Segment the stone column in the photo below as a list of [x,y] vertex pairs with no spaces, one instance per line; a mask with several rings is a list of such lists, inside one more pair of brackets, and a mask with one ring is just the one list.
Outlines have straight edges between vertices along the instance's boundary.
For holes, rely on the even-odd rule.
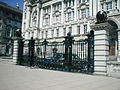
[[39,3],[37,5],[37,20],[36,27],[39,28],[39,24],[40,20],[39,17],[40,19],[40,7],[41,7]]
[[73,16],[74,19],[72,20],[76,21],[77,19],[77,0],[74,0],[74,18]]
[[97,3],[97,12],[101,10],[101,7],[100,0],[98,0]]
[[117,8],[120,9],[120,0],[117,0]]
[[116,30],[118,31],[118,56],[117,61],[120,62],[120,29]]
[[40,28],[42,28],[43,20],[43,9],[41,7],[40,14]]
[[61,23],[65,22],[64,21],[64,2],[62,0],[62,6],[61,17]]
[[[93,16],[93,9],[92,11],[93,7],[92,9],[93,5],[92,4],[93,0],[89,0],[90,4],[89,10],[90,14],[90,16]],[[81,14],[80,13],[80,15],[81,15]]]
[[19,55],[19,51],[20,47],[19,46],[19,42],[23,40],[24,39],[20,37],[17,37],[13,38],[14,42],[13,55],[13,62],[16,63],[17,63],[17,62],[19,58],[18,59]]
[[27,30],[30,26],[31,20],[31,7],[28,7],[27,16],[26,28]]
[[52,23],[53,21],[52,22],[53,18],[52,20],[53,16],[52,14],[53,10],[52,6],[51,4],[51,8],[50,17],[50,25],[52,25]]
[[102,23],[100,24],[96,24],[92,26],[91,25],[91,29],[95,30],[94,31],[94,74],[108,75],[107,74],[107,62],[109,59],[109,29],[111,26],[107,23]]

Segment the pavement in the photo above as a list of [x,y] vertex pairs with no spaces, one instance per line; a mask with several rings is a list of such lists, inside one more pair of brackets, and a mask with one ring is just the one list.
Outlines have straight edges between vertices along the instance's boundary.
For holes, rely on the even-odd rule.
[[42,69],[39,68],[31,69],[28,67],[16,65],[14,63],[5,61],[5,60],[0,59],[0,90],[120,90],[120,79],[111,77],[101,76],[94,75],[90,75],[79,73],[73,73],[50,70]]

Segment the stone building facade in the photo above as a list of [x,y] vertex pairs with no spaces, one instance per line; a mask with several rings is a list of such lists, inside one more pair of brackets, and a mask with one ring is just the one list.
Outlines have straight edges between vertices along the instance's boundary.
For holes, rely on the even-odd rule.
[[[34,37],[36,39],[51,39],[60,38],[66,36],[68,32],[71,32],[72,35],[79,38],[80,36],[84,36],[85,34],[89,33],[91,29],[90,26],[96,23],[96,13],[99,11],[103,10],[107,12],[108,16],[108,22],[112,25],[113,25],[115,29],[118,29],[120,24],[119,25],[120,17],[120,1],[118,0],[77,0],[46,0],[41,1],[37,0],[33,2],[29,2],[29,0],[24,0],[24,4],[23,19],[22,28],[23,36],[25,39],[29,39],[32,37]],[[113,46],[109,47],[112,48],[110,52],[110,55],[117,54],[117,50],[113,51],[112,49],[117,49],[117,48]],[[112,39],[110,43],[114,44],[118,42],[112,42]],[[113,36],[114,38],[116,37],[114,36]],[[111,38],[113,39],[112,36]]]
[[22,22],[22,10],[21,10],[17,8],[12,7],[6,4],[7,3],[0,2],[0,55],[12,55],[13,51],[13,42],[12,38],[15,36],[15,32],[16,30],[21,28]]
[[[101,39],[105,44],[106,40],[108,44],[106,44],[108,49],[105,49],[103,44],[103,47],[95,48],[96,49],[95,53],[97,53],[95,57],[95,60],[98,60],[100,62],[95,63],[96,68],[97,67],[95,71],[101,73],[105,73],[106,71],[106,62],[107,58],[108,59],[112,61],[114,60],[116,61],[118,60],[119,62],[120,50],[120,32],[119,34],[120,28],[120,0],[33,0],[24,0],[23,23],[22,21],[22,34],[25,39],[30,39],[32,36],[34,39],[45,40],[43,39],[54,40],[62,40],[63,37],[67,35],[68,32],[71,32],[72,36],[74,36],[77,40],[81,39],[85,39],[87,34],[93,29],[99,28],[98,26],[93,28],[92,25],[95,25],[96,21],[96,13],[103,10],[107,12],[107,22],[110,25],[109,30],[105,35],[109,35],[107,39],[106,36],[102,37],[100,33],[96,34],[96,31],[95,34],[95,41],[96,47],[100,45],[102,46],[102,44],[98,43]],[[110,56],[106,58],[105,54],[105,61],[100,60],[100,59],[102,52],[99,50],[100,48],[107,53],[108,56]],[[106,28],[107,26],[102,25],[101,28],[102,29]],[[97,59],[96,59],[97,55],[98,57]],[[99,53],[97,51],[98,49]]]

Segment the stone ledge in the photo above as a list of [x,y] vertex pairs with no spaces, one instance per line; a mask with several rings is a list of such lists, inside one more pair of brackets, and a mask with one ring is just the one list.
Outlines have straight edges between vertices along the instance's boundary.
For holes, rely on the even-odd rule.
[[21,37],[14,37],[11,39],[16,40],[23,40],[23,38]]
[[107,64],[109,65],[113,64],[111,65],[120,65],[120,62],[114,61],[108,61]]
[[112,27],[109,23],[105,22],[107,23],[102,23],[89,26],[92,27],[90,28],[97,31],[100,30],[108,30]]

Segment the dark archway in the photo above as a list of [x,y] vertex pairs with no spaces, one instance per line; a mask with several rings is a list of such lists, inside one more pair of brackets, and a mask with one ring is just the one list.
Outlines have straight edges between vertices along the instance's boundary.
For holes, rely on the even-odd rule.
[[118,26],[114,21],[110,20],[108,20],[108,22],[112,27],[109,31],[109,56],[117,56],[118,42],[118,33],[117,32]]

